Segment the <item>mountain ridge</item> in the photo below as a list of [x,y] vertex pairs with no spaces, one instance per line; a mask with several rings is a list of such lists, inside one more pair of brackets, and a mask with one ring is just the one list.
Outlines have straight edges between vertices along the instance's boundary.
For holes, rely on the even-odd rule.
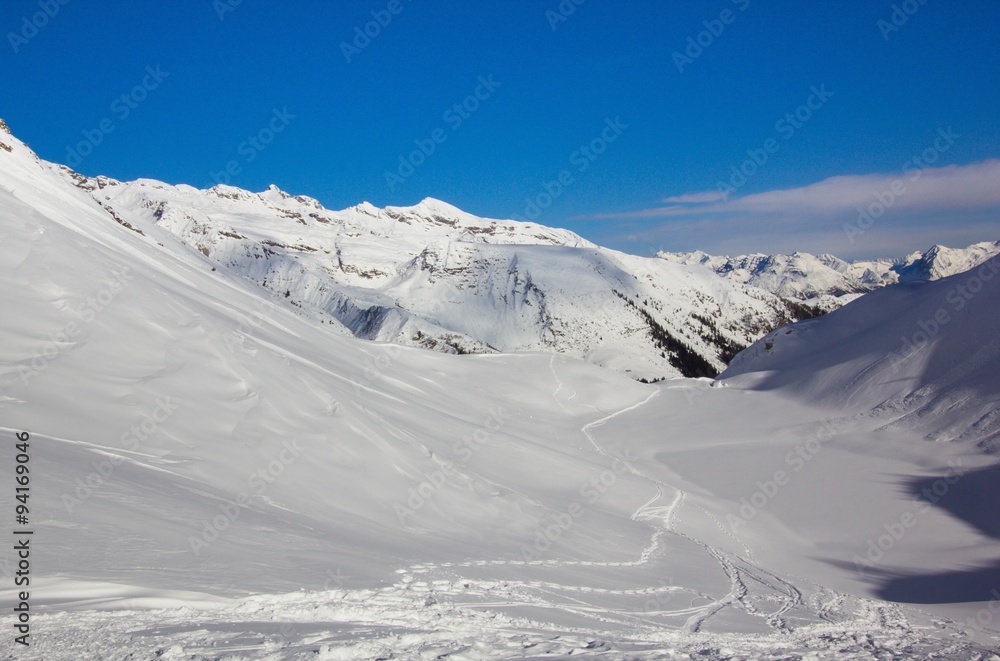
[[[737,352],[774,328],[833,309],[886,281],[887,275],[855,266],[834,257],[796,254],[796,263],[773,256],[743,256],[740,263],[702,253],[662,253],[651,259],[603,248],[570,231],[522,221],[481,218],[433,197],[412,206],[379,208],[366,201],[339,211],[327,210],[316,198],[288,193],[273,185],[257,193],[220,183],[208,189],[142,178],[126,183],[104,176],[86,177],[63,165],[46,163],[12,135],[10,141],[23,147],[26,155],[96,202],[114,221],[162,245],[169,240],[201,254],[209,268],[227,270],[268,291],[273,298],[323,323],[361,338],[452,353],[478,353],[539,351],[562,353],[647,381],[678,376],[716,376]],[[916,260],[909,261],[913,273],[921,273]]]
[[672,262],[703,267],[726,279],[758,287],[780,296],[815,306],[824,311],[835,309],[865,293],[893,284],[923,280],[935,280],[973,269],[1000,252],[1000,241],[984,241],[962,248],[954,249],[937,244],[925,251],[916,251],[903,257],[846,261],[830,254],[815,255],[803,252],[766,254],[756,253],[734,256],[716,256],[701,251],[685,252],[657,252],[658,257]]
[[568,230],[517,221],[480,218],[431,197],[413,206],[377,208],[367,202],[339,211],[328,210],[312,197],[291,195],[272,185],[260,194],[221,184],[206,190],[145,179],[125,183],[103,176],[85,177],[64,166],[39,161],[64,181],[91,197],[116,222],[160,244],[175,240],[201,254],[209,268],[224,268],[265,289],[279,300],[328,325],[342,326],[357,337],[454,353],[476,353],[540,351],[569,354],[645,381],[677,376],[716,376],[730,356],[768,330],[792,320],[797,312],[780,298],[748,286],[725,283],[696,269],[602,248]]

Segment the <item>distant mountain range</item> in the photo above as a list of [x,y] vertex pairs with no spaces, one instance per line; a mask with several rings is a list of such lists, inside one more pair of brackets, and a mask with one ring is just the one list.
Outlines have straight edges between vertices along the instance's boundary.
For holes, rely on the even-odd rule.
[[887,285],[918,280],[935,280],[966,271],[979,265],[1000,252],[1000,241],[977,243],[965,248],[955,249],[937,245],[924,252],[917,251],[898,259],[861,260],[849,262],[828,254],[818,255],[803,253],[763,255],[713,256],[700,251],[683,253],[660,252],[657,257],[674,263],[704,267],[729,281],[752,285],[782,297],[808,303],[825,310],[834,309],[862,294]]

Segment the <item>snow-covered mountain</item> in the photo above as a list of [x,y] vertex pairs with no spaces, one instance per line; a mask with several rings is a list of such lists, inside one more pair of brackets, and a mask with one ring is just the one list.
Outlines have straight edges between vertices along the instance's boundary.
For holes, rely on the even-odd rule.
[[[320,306],[298,305],[198,251],[155,221],[111,212],[5,132],[0,133],[0,428],[8,489],[13,487],[17,434],[28,434],[30,557],[14,556],[15,535],[0,560],[0,656],[54,660],[542,658],[646,659],[935,658],[988,660],[1000,641],[996,607],[996,473],[975,443],[925,442],[925,427],[897,424],[901,410],[850,406],[813,384],[837,342],[822,343],[819,355],[788,345],[803,360],[758,364],[785,351],[763,341],[718,382],[678,378],[651,385],[558,353],[452,355],[358,339]],[[984,342],[996,306],[986,282],[946,281],[877,291],[884,305],[918,327],[936,317],[937,294],[980,294],[933,336],[955,335],[939,358],[951,359],[959,341]],[[842,331],[861,300],[833,316],[779,330],[780,338],[840,336],[847,359],[894,343],[898,327]],[[972,344],[965,355],[985,358],[953,373],[921,359],[933,375],[967,375],[970,394],[989,393],[993,354]],[[978,408],[920,407],[921,423],[973,421]],[[11,635],[22,622],[16,608],[29,601],[31,648],[23,649]],[[0,498],[0,518],[14,523],[16,499]],[[892,397],[924,387],[919,380],[904,380]],[[16,571],[27,572],[31,583],[14,587]],[[558,253],[592,248],[540,245]],[[837,372],[836,384],[866,377]]]
[[782,389],[813,402],[821,402],[853,412],[893,417],[887,425],[914,427],[930,440],[973,441],[989,452],[1000,452],[1000,257],[995,256],[971,270],[934,281],[914,281],[875,291],[819,320],[809,320],[770,333],[737,356],[720,380],[759,375],[761,387]]
[[552,351],[580,358],[645,380],[676,376],[715,376],[742,347],[795,317],[796,311],[775,295],[739,283],[723,281],[703,269],[625,254],[597,246],[569,231],[514,221],[477,218],[445,203],[428,198],[414,207],[378,209],[366,203],[341,211],[329,211],[311,198],[290,195],[273,187],[259,194],[221,185],[205,190],[147,180],[123,183],[101,177],[87,179],[63,167],[55,168],[65,179],[89,193],[120,222],[162,242],[177,239],[204,256],[206,263],[270,290],[286,303],[318,316],[320,321],[342,324],[358,337],[455,353]]
[[674,263],[703,266],[728,280],[761,288],[784,298],[809,303],[825,310],[835,309],[864,293],[892,284],[924,280],[935,280],[972,269],[1000,252],[1000,241],[978,243],[964,248],[954,249],[936,245],[925,252],[918,251],[897,259],[860,260],[849,262],[827,254],[817,256],[807,253],[763,255],[713,256],[700,251],[685,253],[659,252],[658,257]]

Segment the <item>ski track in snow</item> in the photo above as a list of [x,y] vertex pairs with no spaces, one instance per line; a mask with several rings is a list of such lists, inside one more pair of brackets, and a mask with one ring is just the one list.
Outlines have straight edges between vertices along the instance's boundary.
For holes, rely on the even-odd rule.
[[[556,372],[554,364],[558,354],[554,354],[550,357],[549,364],[549,368],[553,377],[557,384],[555,391],[551,394],[556,403],[564,412],[568,412],[568,410],[561,400],[556,396],[563,387],[563,384]],[[571,400],[576,395],[575,391],[572,396],[567,401]]]

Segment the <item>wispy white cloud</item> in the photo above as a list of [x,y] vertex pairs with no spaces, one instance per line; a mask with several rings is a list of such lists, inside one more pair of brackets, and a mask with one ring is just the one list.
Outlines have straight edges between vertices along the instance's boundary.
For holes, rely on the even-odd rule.
[[725,193],[717,190],[711,190],[707,191],[689,193],[665,198],[661,201],[666,204],[699,204],[720,201],[726,198]]
[[975,241],[1000,239],[1000,158],[959,166],[955,165],[894,173],[837,176],[804,187],[776,190],[729,198],[716,191],[699,192],[665,198],[660,206],[625,212],[596,214],[589,219],[616,219],[621,233],[607,232],[605,242],[624,241],[665,244],[664,250],[701,249],[711,252],[726,245],[728,251],[745,245],[747,250],[777,250],[769,246],[784,246],[814,252],[831,252],[849,257],[896,245],[903,250],[915,249],[910,243],[918,236],[925,240],[937,235],[961,241],[966,235]]

